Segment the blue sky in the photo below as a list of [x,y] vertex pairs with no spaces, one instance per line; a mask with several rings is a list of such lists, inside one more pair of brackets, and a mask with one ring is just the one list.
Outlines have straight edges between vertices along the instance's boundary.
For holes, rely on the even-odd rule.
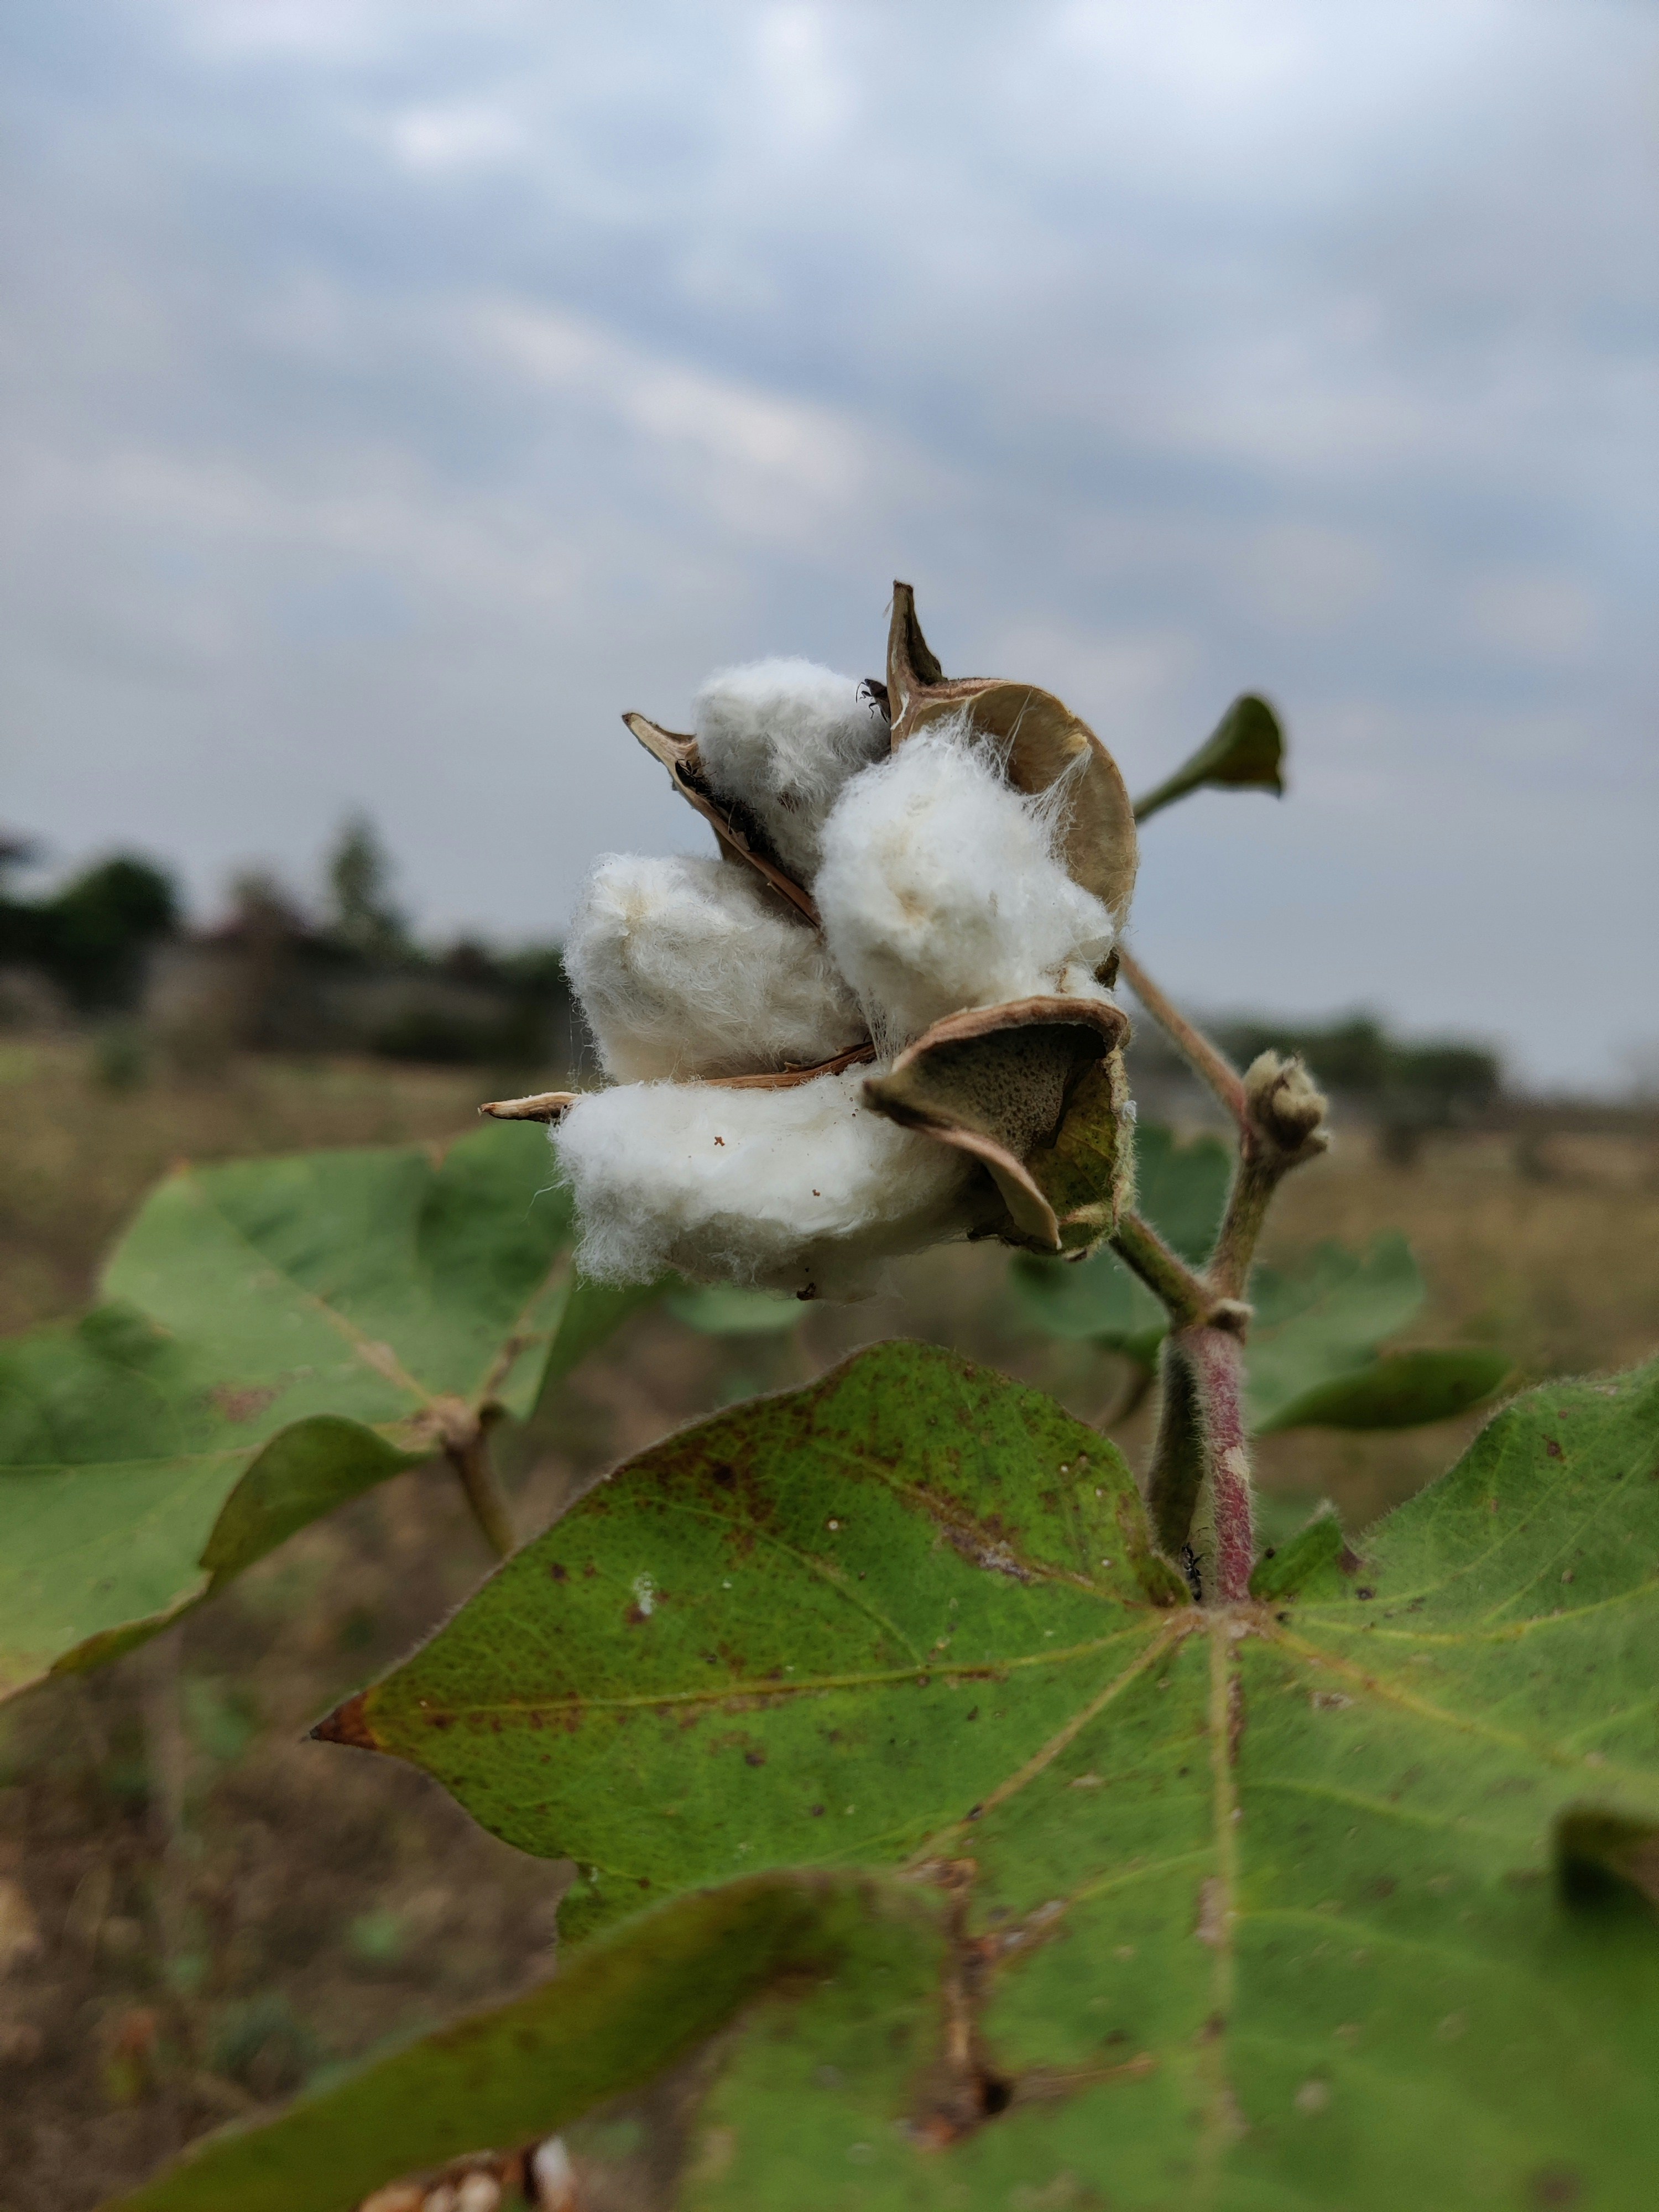
[[236,866],[272,862],[303,887],[341,814],[367,805],[386,830],[426,927],[546,934],[596,850],[696,848],[702,835],[616,720],[629,706],[677,721],[708,669],[770,650],[878,670],[890,579],[908,576],[946,668],[1044,682],[1090,718],[1137,785],[1158,777],[1246,686],[1275,697],[1294,744],[1291,799],[1200,797],[1149,829],[1135,927],[1140,957],[1191,1000],[1313,1014],[1365,1003],[1412,1028],[1490,1034],[1534,1081],[1612,1087],[1659,1035],[1653,616],[1659,16],[1620,0],[1068,0],[1068,4],[565,5],[541,0],[88,0],[5,17],[1,461],[6,474],[0,811],[69,863],[119,842],[177,860],[204,914]]

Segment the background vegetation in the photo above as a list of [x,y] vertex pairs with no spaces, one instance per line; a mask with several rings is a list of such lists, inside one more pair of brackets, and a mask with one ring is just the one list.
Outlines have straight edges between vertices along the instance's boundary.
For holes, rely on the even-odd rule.
[[[474,1585],[490,1561],[449,1474],[435,1468],[397,1479],[301,1535],[157,1644],[112,1670],[53,1683],[15,1707],[0,1741],[0,2205],[12,2212],[77,2212],[148,2171],[190,2136],[413,2028],[518,1990],[546,1972],[562,1874],[491,1841],[441,1790],[392,1761],[346,1759],[302,1741],[315,1715],[388,1663]],[[1356,1247],[1385,1227],[1410,1237],[1431,1292],[1405,1342],[1498,1346],[1520,1363],[1519,1382],[1632,1362],[1659,1336],[1659,1128],[1490,1124],[1431,1129],[1405,1168],[1360,1124],[1339,1125],[1337,1149],[1286,1188],[1265,1256],[1270,1261],[1330,1235]],[[444,1139],[465,1131],[488,1085],[476,1071],[355,1058],[235,1054],[210,1074],[183,1073],[158,1055],[115,1082],[98,1038],[0,1042],[0,1323],[9,1331],[82,1306],[100,1253],[153,1178],[181,1155],[204,1161],[326,1145]],[[540,1526],[591,1473],[711,1407],[807,1377],[866,1340],[905,1334],[943,1343],[1046,1387],[1086,1419],[1121,1396],[1116,1361],[1036,1332],[1011,1289],[1006,1255],[981,1249],[933,1254],[902,1269],[900,1296],[862,1309],[812,1309],[787,1333],[713,1338],[659,1307],[639,1316],[563,1389],[552,1442],[511,1474],[522,1527]],[[1445,1466],[1478,1417],[1461,1424],[1380,1436],[1307,1431],[1261,1441],[1267,1509],[1290,1525],[1322,1494],[1363,1523]],[[1133,1459],[1145,1446],[1145,1407],[1118,1433]]]

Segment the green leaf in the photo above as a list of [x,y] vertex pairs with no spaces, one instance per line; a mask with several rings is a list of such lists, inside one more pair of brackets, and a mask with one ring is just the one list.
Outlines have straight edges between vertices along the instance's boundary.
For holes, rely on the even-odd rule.
[[[1414,1351],[1377,1359],[1377,1346],[1415,1315],[1425,1295],[1420,1273],[1403,1237],[1385,1231],[1362,1254],[1328,1242],[1297,1266],[1255,1269],[1250,1289],[1256,1316],[1247,1344],[1248,1412],[1258,1433],[1313,1425],[1364,1430],[1419,1425],[1459,1414],[1492,1394],[1511,1370],[1499,1354],[1476,1349]],[[1011,1281],[1027,1316],[1054,1336],[1091,1341],[1152,1368],[1168,1326],[1159,1303],[1108,1249],[1079,1263],[1019,1254],[1011,1264]],[[1219,1224],[1232,1167],[1229,1149],[1213,1137],[1178,1144],[1170,1130],[1150,1123],[1138,1133],[1138,1208],[1192,1266],[1204,1265]]]
[[732,1285],[707,1286],[684,1283],[669,1292],[665,1304],[675,1318],[699,1333],[714,1335],[741,1335],[782,1333],[799,1326],[805,1310],[800,1300],[781,1294]]
[[1659,2143],[1659,1926],[1644,1902],[1659,1831],[1659,1722],[1652,1668],[1659,1606],[1659,1370],[1532,1392],[1495,1417],[1452,1474],[1354,1545],[1355,1562],[1239,1608],[1192,1609],[1147,1548],[1138,1497],[1115,1452],[1042,1400],[926,1346],[878,1346],[807,1389],[711,1420],[635,1461],[504,1568],[416,1657],[337,1716],[333,1734],[416,1759],[513,1841],[597,1865],[577,1898],[584,1917],[730,1870],[884,1864],[949,1895],[955,1934],[942,1972],[919,1991],[906,1962],[883,1977],[880,1945],[750,2008],[716,2051],[696,2157],[677,2201],[703,2212],[776,2202],[799,2208],[1202,2207],[1242,2212],[1644,2203]]
[[[343,1706],[324,1733],[407,1756],[437,1773],[486,1826],[521,1848],[586,1863],[565,1917],[587,1926],[668,1890],[770,1865],[854,1860],[907,1820],[921,1833],[933,1814],[907,1811],[920,1770],[932,1771],[948,1805],[1004,1772],[1050,1698],[1072,1695],[1062,1657],[1078,1645],[1111,1676],[1126,1625],[1185,1595],[1183,1584],[1151,1553],[1133,1477],[1114,1446],[1048,1401],[930,1346],[897,1343],[860,1354],[809,1389],[752,1403],[671,1437],[597,1489],[554,1529],[508,1562],[441,1634],[392,1677]],[[800,1788],[781,1802],[763,1770],[785,1756],[799,1769]],[[650,1775],[647,1810],[620,1781]],[[989,1692],[1011,1670],[1018,1700]]]
[[1290,1597],[1328,1599],[1346,1595],[1340,1576],[1353,1577],[1362,1562],[1348,1547],[1334,1507],[1327,1501],[1288,1541],[1267,1552],[1257,1565],[1249,1586],[1252,1596],[1265,1601]]
[[[1029,1317],[1053,1335],[1090,1340],[1151,1365],[1167,1325],[1161,1305],[1109,1249],[1103,1248],[1085,1261],[1066,1261],[1021,1254],[1011,1263],[1011,1281]],[[1231,1153],[1218,1139],[1204,1135],[1182,1144],[1170,1129],[1156,1124],[1140,1124],[1136,1133],[1136,1206],[1184,1259],[1197,1266],[1206,1260],[1220,1221],[1231,1172]]]
[[650,1284],[616,1285],[595,1282],[578,1273],[568,1280],[542,1374],[539,1391],[543,1398],[631,1316],[658,1299],[675,1279],[667,1276]]
[[106,1295],[137,1308],[180,1339],[218,1382],[270,1395],[259,1417],[271,1424],[316,1411],[377,1423],[427,1411],[438,1398],[496,1402],[521,1417],[533,1401],[565,1289],[554,1267],[570,1240],[570,1195],[550,1180],[544,1137],[530,1126],[499,1125],[476,1132],[436,1160],[425,1146],[320,1152],[175,1172],[154,1192],[115,1252],[105,1274]]
[[1246,694],[1235,699],[1206,742],[1165,781],[1134,804],[1134,818],[1139,823],[1194,790],[1205,787],[1263,789],[1281,796],[1285,788],[1282,772],[1285,746],[1282,728],[1272,706],[1258,696]]
[[47,1328],[0,1345],[0,1695],[53,1668],[99,1663],[137,1642],[311,1520],[371,1485],[430,1456],[443,1432],[493,1407],[527,1413],[553,1347],[556,1363],[591,1341],[602,1318],[568,1279],[568,1196],[550,1189],[540,1133],[509,1127],[479,1131],[436,1160],[425,1147],[337,1152],[174,1173],[150,1196],[112,1259],[104,1282],[111,1303],[76,1327]]
[[1380,1342],[1413,1317],[1426,1293],[1407,1241],[1396,1232],[1382,1232],[1360,1254],[1326,1242],[1298,1265],[1283,1271],[1260,1266],[1252,1275],[1249,1295],[1255,1314],[1248,1340],[1248,1411],[1253,1428],[1282,1425],[1282,1415],[1308,1393],[1370,1364]]
[[937,1911],[924,1893],[907,1899],[858,1881],[807,1883],[771,1876],[681,1900],[582,1952],[551,1983],[513,2002],[417,2040],[295,2104],[273,2124],[211,2136],[150,2184],[106,2209],[117,2212],[348,2212],[382,2182],[487,2147],[514,2148],[557,2130],[596,2103],[641,2085],[701,2043],[783,1972],[821,1978],[848,1952],[875,1937],[896,1960],[915,1954],[912,1978],[924,1985],[938,1971]]
[[1182,1141],[1168,1127],[1148,1123],[1137,1133],[1137,1206],[1184,1260],[1197,1267],[1206,1261],[1218,1229],[1233,1170],[1231,1148],[1214,1136],[1201,1135]]
[[1504,1354],[1474,1348],[1410,1351],[1393,1354],[1304,1392],[1258,1425],[1261,1433],[1314,1426],[1370,1431],[1423,1425],[1462,1413],[1492,1395],[1513,1370]]

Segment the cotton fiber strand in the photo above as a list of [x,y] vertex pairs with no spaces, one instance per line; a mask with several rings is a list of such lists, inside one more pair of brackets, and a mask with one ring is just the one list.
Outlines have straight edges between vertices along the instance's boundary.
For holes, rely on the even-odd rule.
[[860,682],[801,659],[772,659],[727,670],[711,678],[697,697],[695,727],[700,760],[716,796],[740,801],[750,811],[784,867],[800,882],[808,884],[818,868],[821,826],[849,776],[888,755],[890,737],[887,719]]
[[750,870],[712,858],[649,858],[613,854],[601,859],[586,880],[563,949],[567,971],[592,1030],[606,1074],[623,1084],[672,1077],[738,1074],[816,1064],[861,1041],[866,1030],[856,1002],[829,959],[822,938]]
[[1004,781],[995,752],[955,720],[914,736],[886,763],[866,770],[848,784],[824,826],[822,865],[813,886],[831,958],[859,996],[881,1048],[890,1050],[952,1012],[1043,994],[1108,997],[1093,974],[1111,951],[1115,930],[1105,905],[1073,880],[1054,850],[1063,794],[1032,799]]
[[607,1283],[647,1282],[669,1267],[705,1282],[720,1280],[833,1297],[859,1297],[878,1286],[884,1261],[967,1231],[994,1202],[964,1156],[878,1116],[860,1104],[861,1067],[782,1091],[724,1091],[707,1085],[656,1083],[605,1090],[580,1098],[552,1136],[561,1172],[572,1187],[583,1232],[578,1262],[586,1276]]

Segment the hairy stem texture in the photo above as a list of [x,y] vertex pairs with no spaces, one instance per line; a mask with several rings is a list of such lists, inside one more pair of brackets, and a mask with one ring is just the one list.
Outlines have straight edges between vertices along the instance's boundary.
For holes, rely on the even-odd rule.
[[1243,1411],[1243,1361],[1241,1339],[1229,1329],[1202,1324],[1171,1331],[1163,1352],[1163,1401],[1147,1501],[1164,1549],[1182,1561],[1201,1602],[1225,1604],[1246,1598],[1254,1563],[1254,1535],[1249,1445]]
[[499,1559],[507,1557],[515,1547],[516,1535],[508,1502],[495,1470],[487,1430],[481,1426],[466,1443],[448,1445],[446,1452],[480,1530]]

